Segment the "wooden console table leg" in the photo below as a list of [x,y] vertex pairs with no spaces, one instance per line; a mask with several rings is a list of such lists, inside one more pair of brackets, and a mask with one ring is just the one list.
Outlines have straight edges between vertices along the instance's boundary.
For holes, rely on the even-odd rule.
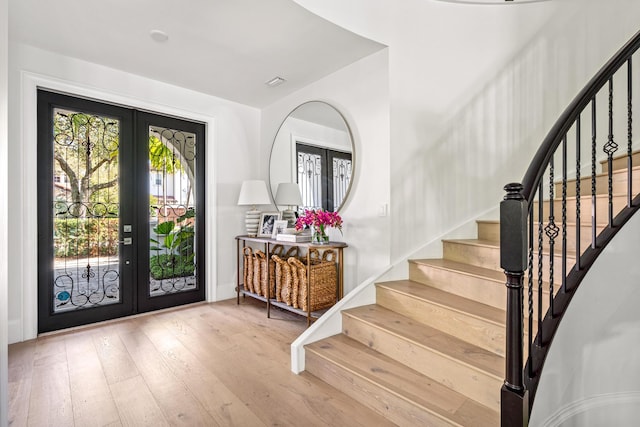
[[[244,260],[243,258],[242,269],[240,259],[241,259],[240,252],[240,240],[236,239],[237,244],[236,245],[236,251],[237,261],[236,265],[237,275],[237,305],[241,304],[240,303],[240,277],[243,271],[244,267]],[[243,243],[243,249],[244,247],[244,241]],[[243,285],[244,287],[244,282]]]
[[265,295],[267,307],[267,317],[270,318],[270,310],[271,306],[270,301],[270,287],[269,283],[270,279],[269,262],[270,258],[270,243],[266,241],[265,245],[266,261],[266,268],[267,272],[266,277],[267,284],[266,289],[266,295]]
[[[308,286],[307,293],[307,326],[309,327],[311,323],[311,292],[312,292],[311,288],[312,282],[311,284],[310,269],[310,247],[307,251],[307,267],[306,271],[307,279],[307,288]],[[294,297],[297,298],[297,296]]]
[[338,248],[338,300],[341,300],[343,297],[343,279],[344,275],[343,268],[343,248]]

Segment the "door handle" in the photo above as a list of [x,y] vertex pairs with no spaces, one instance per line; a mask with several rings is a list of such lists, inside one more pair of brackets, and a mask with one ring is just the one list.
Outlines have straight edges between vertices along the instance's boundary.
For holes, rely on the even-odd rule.
[[132,243],[132,238],[130,237],[126,237],[122,240],[118,241],[118,243],[125,245],[131,245]]

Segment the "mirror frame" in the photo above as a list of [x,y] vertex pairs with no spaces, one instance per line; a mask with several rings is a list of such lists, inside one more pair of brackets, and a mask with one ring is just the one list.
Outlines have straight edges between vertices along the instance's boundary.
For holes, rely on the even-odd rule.
[[332,109],[340,118],[344,124],[351,146],[351,156],[352,168],[351,179],[341,204],[335,209],[336,213],[342,210],[348,200],[352,190],[356,167],[356,147],[352,131],[350,125],[341,111],[331,104],[325,101],[317,100],[309,100],[298,105],[289,112],[282,121],[274,135],[271,146],[269,158],[269,177],[268,181],[269,187],[269,191],[275,207],[279,209],[278,205],[275,202],[275,194],[276,188],[273,187],[272,176],[271,170],[275,144],[279,133],[285,123],[295,111],[304,106],[309,104],[320,103]]

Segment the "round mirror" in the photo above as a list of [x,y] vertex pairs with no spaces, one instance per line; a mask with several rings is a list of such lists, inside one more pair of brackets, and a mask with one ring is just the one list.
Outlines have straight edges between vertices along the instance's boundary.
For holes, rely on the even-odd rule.
[[[288,115],[281,125],[274,140],[270,158],[270,189],[276,205],[301,212],[305,209],[322,209],[330,211],[338,211],[343,205],[350,191],[355,156],[352,137],[350,129],[341,113],[332,106],[324,102],[310,101],[299,106]],[[299,190],[301,198],[296,201],[290,190],[295,188],[295,183]]]

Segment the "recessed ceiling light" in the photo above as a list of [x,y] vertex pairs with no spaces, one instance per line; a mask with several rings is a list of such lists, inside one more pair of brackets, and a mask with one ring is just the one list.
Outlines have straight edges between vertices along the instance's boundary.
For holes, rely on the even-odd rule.
[[164,42],[168,40],[168,35],[164,32],[160,30],[151,30],[150,32],[150,36],[154,41],[159,42]]
[[284,78],[277,76],[264,83],[268,86],[273,87],[279,86],[287,81]]

